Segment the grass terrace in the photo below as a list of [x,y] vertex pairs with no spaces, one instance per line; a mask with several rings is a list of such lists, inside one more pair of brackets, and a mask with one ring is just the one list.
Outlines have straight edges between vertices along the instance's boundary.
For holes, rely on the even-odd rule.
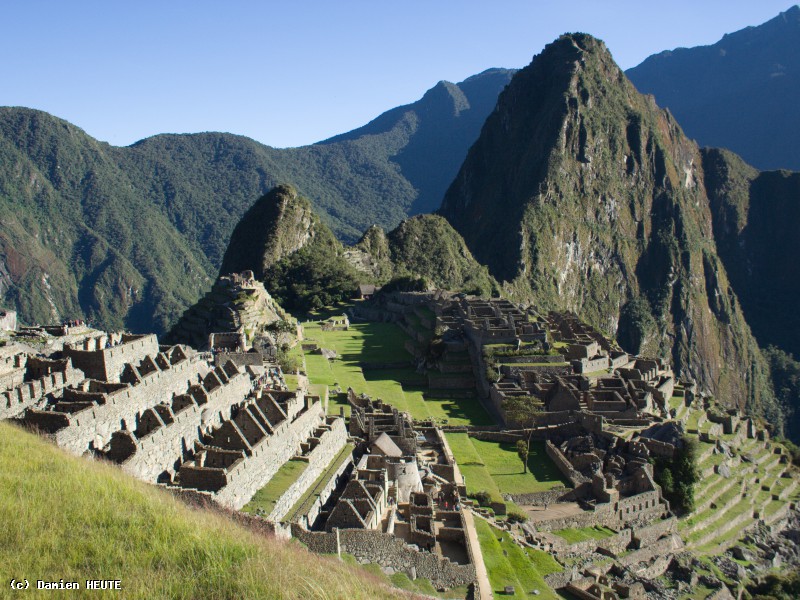
[[613,536],[616,532],[606,527],[598,526],[593,527],[575,528],[569,528],[553,531],[552,533],[564,539],[571,544],[577,543],[590,540],[598,540],[607,538]]
[[243,511],[253,514],[258,514],[260,510],[264,516],[269,515],[280,498],[299,477],[304,472],[308,465],[308,462],[297,460],[290,460],[283,464],[268,483],[258,491],[248,504],[242,508]]
[[[523,549],[512,540],[508,533],[497,529],[481,518],[475,518],[475,524],[479,541],[492,588],[496,597],[521,598],[530,598],[532,590],[539,590],[538,598],[556,600],[561,597],[545,584],[544,577],[548,574],[561,571],[562,567],[546,552],[527,548]],[[504,588],[509,585],[515,587],[515,593],[512,597],[504,595]]]
[[285,521],[293,521],[297,518],[307,513],[315,500],[319,497],[322,487],[329,481],[333,474],[351,455],[354,449],[354,445],[347,443],[342,449],[337,456],[333,458],[327,467],[318,477],[305,493],[286,514]]
[[[331,389],[338,385],[344,392],[350,386],[358,393],[365,393],[373,398],[380,398],[399,410],[408,412],[415,419],[431,419],[455,425],[491,425],[491,419],[474,394],[461,398],[450,398],[446,391],[428,389],[426,376],[417,372],[411,365],[412,356],[404,347],[410,337],[396,325],[391,323],[352,323],[348,331],[322,331],[317,321],[303,324],[306,340],[316,342],[320,347],[336,351],[339,358],[330,361],[319,354],[307,353],[305,358],[308,375],[312,384],[326,385]],[[349,417],[349,406],[344,395],[331,394],[328,407],[329,414],[338,414],[342,406]]]

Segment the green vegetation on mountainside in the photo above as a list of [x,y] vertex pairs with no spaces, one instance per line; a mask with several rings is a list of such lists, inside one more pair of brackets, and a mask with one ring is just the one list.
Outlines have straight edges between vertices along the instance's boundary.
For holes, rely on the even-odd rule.
[[124,598],[298,598],[340,598],[365,599],[398,597],[380,581],[332,559],[316,556],[295,545],[256,535],[223,516],[212,512],[189,509],[168,494],[136,480],[112,466],[72,457],[31,434],[0,422],[0,555],[7,577],[27,578],[33,586],[37,579],[83,582],[87,579],[120,579]]
[[371,227],[354,247],[347,249],[313,211],[310,202],[298,194],[292,186],[280,185],[257,201],[236,226],[222,262],[221,274],[251,270],[280,304],[288,310],[304,313],[351,299],[359,282],[385,283],[391,278],[421,280],[422,284],[486,295],[497,292],[498,286],[486,269],[475,261],[460,235],[440,216],[422,215],[408,219],[387,235],[377,226]]
[[0,208],[5,216],[0,226],[0,305],[17,309],[23,323],[46,322],[83,315],[107,330],[124,327],[136,331],[166,331],[185,308],[195,301],[216,273],[235,225],[256,199],[281,182],[290,182],[314,201],[315,208],[339,238],[353,242],[374,222],[388,229],[415,212],[434,208],[512,72],[494,69],[456,85],[442,83],[451,93],[426,95],[424,101],[390,111],[360,130],[346,134],[340,139],[301,148],[277,149],[231,134],[158,135],[121,149],[95,140],[80,129],[43,112],[22,108],[0,108]]
[[787,436],[794,441],[800,440],[800,363],[793,356],[771,345],[764,353],[770,365],[773,383],[777,399],[784,408],[787,414]]
[[715,149],[706,149],[702,153],[705,182],[711,205],[714,233],[721,258],[753,332],[762,346],[775,345],[796,355],[800,354],[800,322],[795,309],[800,292],[800,266],[795,258],[800,252],[800,239],[797,235],[797,225],[800,220],[800,174],[783,171],[759,173],[731,152]]
[[0,226],[0,302],[18,308],[21,321],[49,323],[82,316],[109,329],[126,327],[135,331],[163,331],[181,310],[196,300],[209,281],[210,265],[199,248],[181,236],[158,208],[134,191],[134,183],[129,174],[117,165],[107,145],[96,141],[74,126],[37,111],[0,108]]
[[780,423],[779,411],[771,392],[768,368],[747,325],[715,246],[709,202],[704,190],[701,154],[695,144],[686,138],[672,117],[634,89],[601,42],[585,34],[570,34],[547,46],[528,67],[518,72],[503,93],[439,210],[463,236],[473,253],[497,279],[507,281],[506,291],[513,297],[534,302],[538,308],[572,310],[600,330],[618,336],[628,351],[668,358],[679,374],[691,376],[726,402],[739,404]]
[[497,294],[499,287],[486,268],[478,263],[473,257],[462,238],[445,219],[437,215],[420,215],[404,221],[394,230],[388,234],[388,242],[396,276],[411,276],[422,277],[441,288],[464,291],[469,294],[488,296]]
[[256,202],[235,228],[223,260],[221,274],[252,270],[256,278],[263,281],[270,294],[287,310],[303,312],[344,301],[351,297],[359,281],[359,273],[344,257],[344,248],[329,229],[312,210],[310,202],[299,195],[292,186],[283,185],[275,188]]

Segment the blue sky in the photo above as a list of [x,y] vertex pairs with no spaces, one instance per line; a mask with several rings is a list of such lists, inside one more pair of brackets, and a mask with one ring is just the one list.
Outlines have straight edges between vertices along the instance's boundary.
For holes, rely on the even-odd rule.
[[42,109],[74,123],[98,139],[122,146],[161,132],[229,131],[278,147],[305,145],[360,126],[387,109],[414,101],[439,80],[458,81],[491,67],[522,67],[550,41],[566,31],[586,31],[604,40],[622,68],[632,67],[659,50],[715,43],[723,34],[768,20],[793,5],[790,1],[759,0],[627,1],[608,0],[459,2],[403,0],[275,2],[180,0],[152,2],[27,1],[0,3],[0,51],[4,57],[0,85],[0,104]]

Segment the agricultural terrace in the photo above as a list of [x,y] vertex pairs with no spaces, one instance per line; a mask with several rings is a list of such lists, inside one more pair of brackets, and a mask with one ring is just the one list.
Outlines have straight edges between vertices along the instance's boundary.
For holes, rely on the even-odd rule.
[[[417,372],[412,365],[413,356],[403,347],[410,337],[396,325],[391,323],[358,322],[351,324],[348,331],[323,331],[319,322],[305,322],[303,326],[306,343],[317,343],[319,347],[335,351],[339,357],[330,360],[315,352],[305,352],[306,369],[311,384],[327,385],[330,390],[337,386],[344,392],[350,386],[356,391],[384,401],[420,420],[432,418],[437,421],[457,425],[475,424],[484,426],[492,421],[474,394],[461,398],[448,398],[447,394],[427,388],[427,377]],[[345,394],[338,396],[331,391],[328,408],[330,414],[338,414],[341,406],[345,408],[345,414],[350,416]]]

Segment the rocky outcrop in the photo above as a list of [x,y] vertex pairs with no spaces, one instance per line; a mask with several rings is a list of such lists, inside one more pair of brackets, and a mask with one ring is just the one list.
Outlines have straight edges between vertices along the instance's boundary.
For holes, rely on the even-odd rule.
[[320,221],[314,214],[308,201],[298,195],[293,187],[281,184],[259,199],[245,214],[235,228],[222,262],[221,273],[231,273],[252,270],[257,279],[262,279],[269,268],[284,258],[303,248],[316,234],[316,226]]

